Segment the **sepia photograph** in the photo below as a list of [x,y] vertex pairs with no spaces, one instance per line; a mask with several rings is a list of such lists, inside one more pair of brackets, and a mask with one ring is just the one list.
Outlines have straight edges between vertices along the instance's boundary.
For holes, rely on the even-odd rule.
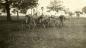
[[0,0],[0,48],[86,48],[86,0]]

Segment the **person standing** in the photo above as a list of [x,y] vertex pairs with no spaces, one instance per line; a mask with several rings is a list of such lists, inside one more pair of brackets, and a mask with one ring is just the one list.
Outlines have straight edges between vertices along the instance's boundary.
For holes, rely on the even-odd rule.
[[65,16],[64,15],[60,15],[59,18],[61,28],[64,24]]

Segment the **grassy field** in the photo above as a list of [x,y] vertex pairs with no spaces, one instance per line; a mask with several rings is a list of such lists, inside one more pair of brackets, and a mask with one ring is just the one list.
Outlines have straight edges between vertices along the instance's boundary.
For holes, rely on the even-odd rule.
[[66,21],[65,20],[64,27],[62,28],[55,27],[47,28],[41,28],[29,29],[24,26],[24,24],[16,23],[4,23],[0,24],[0,46],[4,48],[6,47],[7,48],[7,47],[10,48],[86,48],[86,20],[85,22],[86,18],[78,18],[80,19],[76,18],[72,18],[70,19]]

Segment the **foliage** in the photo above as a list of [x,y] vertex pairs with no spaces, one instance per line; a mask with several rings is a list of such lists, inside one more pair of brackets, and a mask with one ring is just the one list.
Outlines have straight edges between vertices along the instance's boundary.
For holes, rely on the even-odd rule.
[[68,12],[69,16],[72,16],[74,14],[72,12]]
[[79,15],[83,13],[80,11],[75,11],[76,15],[79,16],[81,16]]
[[82,12],[86,13],[86,6],[82,8]]
[[7,19],[10,20],[11,20],[10,14],[10,10],[11,8],[15,8],[19,10],[22,9],[20,10],[25,10],[29,8],[35,7],[37,5],[37,1],[39,0],[0,0],[0,9],[3,9],[3,11],[6,10],[7,15]]
[[51,10],[49,11],[54,11],[58,12],[58,11],[63,9],[62,4],[61,6],[61,1],[57,1],[55,0],[51,2],[50,1],[50,6],[46,7],[49,9]]
[[14,8],[15,7],[19,9],[25,9],[26,8],[27,9],[33,7],[35,7],[37,4],[37,0],[18,0],[16,1],[12,4]]
[[10,0],[6,3],[6,0],[0,0],[0,9],[4,9],[6,4],[8,4],[10,5],[10,8],[15,8],[19,10],[22,9],[28,9],[32,7],[34,7],[38,4],[37,1],[39,0]]

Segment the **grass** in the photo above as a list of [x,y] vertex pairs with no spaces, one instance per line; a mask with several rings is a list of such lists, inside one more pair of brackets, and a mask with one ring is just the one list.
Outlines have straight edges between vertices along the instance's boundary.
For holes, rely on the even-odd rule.
[[30,29],[30,31],[27,27],[26,29],[25,26],[23,24],[19,23],[7,23],[3,24],[5,23],[0,24],[0,41],[2,42],[3,40],[3,43],[0,43],[0,44],[4,44],[5,47],[8,48],[6,47],[11,48],[86,48],[86,37],[85,39],[86,33],[86,20],[85,22],[86,19],[84,18],[75,19],[77,18],[72,18],[66,21],[65,22],[64,24],[66,25],[62,28],[55,27],[49,28],[40,28]]

